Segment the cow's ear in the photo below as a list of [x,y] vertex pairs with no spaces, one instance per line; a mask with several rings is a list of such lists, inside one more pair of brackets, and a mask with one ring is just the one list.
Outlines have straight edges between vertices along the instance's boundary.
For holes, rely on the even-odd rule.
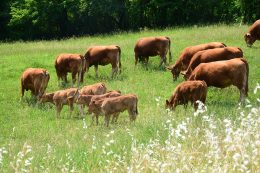
[[172,69],[172,67],[167,66],[166,69],[167,70],[171,71]]
[[185,76],[187,72],[188,71],[182,71],[181,74]]

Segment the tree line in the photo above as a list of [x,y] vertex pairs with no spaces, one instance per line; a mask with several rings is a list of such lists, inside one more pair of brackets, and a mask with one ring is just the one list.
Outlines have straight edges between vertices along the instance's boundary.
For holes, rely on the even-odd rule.
[[132,31],[139,30],[143,28],[161,28],[174,26],[185,25],[220,23],[236,23],[240,22],[247,23],[251,23],[260,18],[260,0],[2,0],[0,4],[0,40],[15,40],[54,39],[74,36],[100,34],[121,31]]

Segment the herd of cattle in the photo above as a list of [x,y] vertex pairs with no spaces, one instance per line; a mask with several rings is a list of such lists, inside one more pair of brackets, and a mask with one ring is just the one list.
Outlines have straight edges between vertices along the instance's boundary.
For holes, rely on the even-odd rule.
[[[220,88],[224,88],[233,85],[239,89],[240,93],[240,102],[243,102],[248,92],[248,81],[249,67],[247,62],[243,57],[243,51],[238,47],[228,47],[223,43],[215,42],[203,44],[188,47],[184,49],[174,64],[166,68],[171,71],[174,81],[178,78],[179,74],[183,74],[186,81],[179,84],[172,95],[169,100],[166,100],[166,108],[174,109],[178,105],[183,105],[186,107],[189,101],[194,105],[195,111],[198,106],[198,100],[205,103],[207,95],[207,87],[212,86]],[[85,105],[89,107],[88,112],[92,114],[92,124],[96,120],[97,125],[99,115],[104,115],[106,126],[108,126],[112,115],[112,122],[116,122],[120,112],[128,110],[130,121],[134,121],[138,113],[137,105],[138,99],[135,94],[122,94],[117,90],[108,91],[104,83],[98,83],[91,85],[84,86],[83,88],[71,88],[50,93],[45,93],[50,76],[46,69],[38,68],[28,68],[23,73],[21,79],[21,86],[22,98],[25,90],[30,90],[33,95],[35,95],[40,102],[52,102],[56,107],[56,114],[59,119],[63,105],[69,105],[71,117],[74,103],[80,105],[81,114],[83,114]],[[67,82],[67,73],[71,73],[73,84],[78,77],[78,83],[83,82],[85,72],[88,72],[89,67],[94,65],[96,74],[98,77],[98,65],[103,65],[112,64],[112,69],[111,78],[121,72],[121,50],[119,46],[115,45],[109,46],[94,46],[89,48],[83,56],[79,54],[60,54],[55,61],[55,67],[58,79]],[[141,61],[147,65],[149,57],[160,55],[160,66],[166,65],[166,56],[169,52],[169,63],[172,58],[170,49],[171,41],[169,37],[148,37],[139,39],[134,47],[135,57],[135,65]],[[260,40],[260,20],[257,20],[250,28],[248,33],[244,36],[246,43],[250,48],[256,40]]]

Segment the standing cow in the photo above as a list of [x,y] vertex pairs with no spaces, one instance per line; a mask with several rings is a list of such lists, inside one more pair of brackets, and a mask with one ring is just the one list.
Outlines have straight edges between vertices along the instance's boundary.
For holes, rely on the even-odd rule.
[[251,47],[256,40],[260,40],[260,19],[256,21],[255,22],[249,29],[248,34],[247,32],[244,36],[244,38],[248,47]]
[[169,62],[173,61],[172,60],[171,52],[170,48],[171,44],[171,41],[169,37],[164,37],[162,36],[158,37],[147,37],[139,39],[136,44],[134,49],[135,55],[135,65],[137,65],[138,60],[140,61],[144,61],[146,65],[146,69],[149,58],[149,56],[155,56],[159,55],[161,59],[159,67],[160,66],[161,66],[163,62],[165,66],[166,64],[166,57],[168,50],[169,52]]
[[22,97],[24,96],[24,92],[26,89],[26,91],[30,90],[32,94],[38,97],[39,97],[44,94],[45,91],[47,87],[50,76],[47,70],[46,69],[38,68],[28,68],[22,73],[21,80],[21,91]]
[[201,63],[206,63],[215,61],[226,60],[243,57],[243,51],[238,47],[226,47],[224,48],[218,48],[201,51],[197,52],[192,58],[186,72],[184,74],[184,78],[187,80],[194,69]]
[[98,65],[102,65],[103,66],[109,64],[113,65],[112,66],[112,70],[111,77],[112,79],[117,73],[119,67],[119,73],[121,73],[121,49],[119,46],[115,45],[111,45],[107,46],[93,46],[89,48],[88,49],[84,56],[86,60],[86,70],[88,73],[89,67],[91,67],[93,64],[95,68],[96,78],[98,75]]
[[207,63],[202,63],[195,68],[191,74],[188,80],[203,80],[206,82],[207,86],[212,86],[220,88],[224,88],[229,86],[232,85],[236,86],[240,91],[240,102],[242,102],[245,100],[245,96],[247,96],[248,90],[248,79],[249,69],[248,64],[246,60],[242,58],[236,58],[231,60],[223,61],[218,61]]
[[61,54],[56,58],[55,63],[55,67],[58,79],[59,80],[61,79],[67,82],[67,74],[68,72],[72,73],[72,77],[73,85],[76,81],[76,76],[78,73],[78,80],[80,80],[80,82],[84,82],[83,81],[85,70],[85,61],[83,56],[79,54]]
[[175,63],[175,64],[169,67],[166,68],[169,70],[170,70],[173,76],[173,80],[176,81],[181,71],[185,71],[187,69],[191,59],[194,54],[200,51],[209,49],[220,48],[226,47],[227,46],[223,43],[219,42],[212,42],[204,44],[203,44],[187,47],[182,51],[179,57]]
[[175,110],[176,106],[179,105],[184,105],[185,109],[187,106],[189,101],[194,105],[194,109],[197,110],[198,106],[197,100],[198,102],[198,100],[205,104],[207,93],[207,83],[206,85],[205,81],[185,81],[178,85],[169,100],[166,100],[166,104],[165,107],[170,109]]

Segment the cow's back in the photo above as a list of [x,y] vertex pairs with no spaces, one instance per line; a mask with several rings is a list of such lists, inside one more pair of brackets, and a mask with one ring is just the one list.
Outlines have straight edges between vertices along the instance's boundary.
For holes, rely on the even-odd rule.
[[246,75],[248,70],[247,69],[245,63],[239,58],[229,60],[225,61],[219,61],[206,63],[202,63],[196,67],[189,78],[189,80],[204,80],[207,84],[209,86],[213,86],[221,88],[224,88],[230,85],[239,81],[241,81],[240,77]]
[[132,94],[125,94],[127,95],[122,95],[117,97],[107,98],[104,101],[101,106],[102,111],[106,114],[112,114],[114,113],[121,112],[129,108],[136,108],[137,106],[137,102],[138,100],[136,95]]
[[85,56],[86,60],[89,64],[89,66],[96,65],[106,65],[114,61],[114,57],[115,57],[119,56],[120,48],[119,46],[115,45],[110,45],[108,46],[93,46],[89,48],[86,52]]
[[181,70],[185,70],[187,69],[192,57],[198,52],[200,51],[209,50],[207,49],[223,48],[227,46],[223,43],[219,42],[211,42],[209,43],[201,44],[187,47],[182,51],[180,55],[175,64],[177,66],[179,65],[177,64],[182,64]]
[[91,85],[90,85],[83,87],[80,91],[81,94],[90,95],[98,95],[105,94],[107,90],[105,83],[100,82],[102,83],[98,83]]
[[155,56],[159,54],[159,52],[163,50],[163,49],[167,49],[169,45],[169,39],[166,37],[160,36],[162,37],[147,37],[139,39],[136,44],[134,49],[136,56]]

